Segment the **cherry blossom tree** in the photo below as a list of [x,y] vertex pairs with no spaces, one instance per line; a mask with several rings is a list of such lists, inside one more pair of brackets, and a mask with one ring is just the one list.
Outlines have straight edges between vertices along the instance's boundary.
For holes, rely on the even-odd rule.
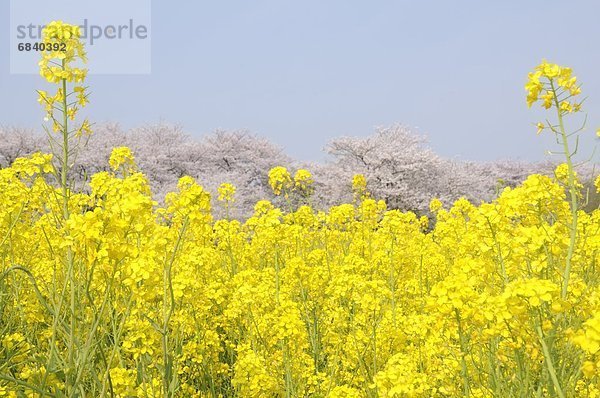
[[10,126],[0,126],[0,167],[8,167],[16,158],[26,156],[42,149],[43,145],[43,137],[33,131],[34,130]]
[[[80,149],[71,170],[77,183],[75,189],[85,189],[89,176],[99,171],[108,170],[108,159],[113,147],[127,146],[132,149],[139,168],[149,179],[155,199],[160,203],[167,192],[174,190],[180,177],[190,175],[213,194],[213,206],[217,216],[225,214],[216,194],[219,184],[226,182],[236,186],[235,201],[229,211],[230,216],[242,219],[250,216],[257,201],[267,199],[283,207],[283,198],[274,195],[268,183],[268,173],[274,166],[285,166],[292,174],[300,168],[309,170],[313,176],[313,192],[308,201],[314,208],[324,210],[334,205],[353,201],[352,178],[354,174],[364,174],[368,182],[368,188],[375,198],[385,200],[389,208],[414,211],[420,214],[427,214],[430,200],[435,196],[448,206],[462,196],[475,203],[492,200],[506,186],[514,187],[532,173],[552,175],[556,164],[551,161],[533,163],[506,159],[488,162],[475,162],[440,157],[429,147],[425,137],[402,125],[377,128],[373,134],[363,137],[341,137],[332,140],[325,149],[329,156],[328,161],[319,163],[295,161],[270,141],[244,130],[216,130],[197,139],[192,138],[181,126],[162,123],[147,125],[127,130],[115,123],[94,125],[94,133]],[[0,127],[0,166],[5,167],[17,158],[39,150],[48,151],[44,137],[30,130],[13,127]],[[581,167],[580,175],[589,188],[593,173],[589,167]],[[594,203],[599,200],[591,193]]]

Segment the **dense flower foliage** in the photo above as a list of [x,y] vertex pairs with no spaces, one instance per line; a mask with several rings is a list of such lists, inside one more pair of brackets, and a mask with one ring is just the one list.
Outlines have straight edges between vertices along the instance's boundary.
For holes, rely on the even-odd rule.
[[[138,171],[128,148],[116,148],[110,159],[110,170],[92,176],[89,193],[70,196],[70,218],[62,225],[55,222],[61,210],[51,199],[58,193],[44,178],[51,169],[51,156],[38,154],[17,160],[11,167],[0,170],[0,255],[2,259],[0,354],[0,396],[41,391],[60,397],[67,371],[47,353],[66,349],[58,334],[70,327],[52,316],[63,304],[62,286],[66,276],[60,260],[69,249],[74,253],[75,273],[88,282],[87,289],[75,292],[82,309],[75,325],[79,336],[73,356],[86,356],[92,366],[78,369],[90,395],[136,397],[162,396],[164,383],[170,383],[176,396],[328,396],[332,397],[465,396],[516,396],[539,391],[542,396],[552,395],[552,376],[543,362],[550,359],[566,396],[595,396],[600,390],[600,280],[596,273],[600,211],[580,212],[579,239],[575,250],[568,296],[560,297],[562,266],[568,247],[569,204],[565,199],[565,185],[560,180],[533,174],[517,189],[506,188],[497,200],[476,206],[463,199],[446,208],[437,200],[431,203],[436,225],[426,233],[429,220],[391,209],[364,193],[365,177],[357,175],[353,182],[361,194],[353,204],[340,204],[324,214],[304,205],[288,213],[265,201],[257,202],[254,215],[245,222],[211,217],[210,195],[190,177],[183,177],[163,208],[155,206],[145,177]],[[232,184],[223,184],[220,198],[234,205]],[[85,351],[85,338],[94,329],[99,344]],[[280,168],[272,173],[274,181],[291,181]]]

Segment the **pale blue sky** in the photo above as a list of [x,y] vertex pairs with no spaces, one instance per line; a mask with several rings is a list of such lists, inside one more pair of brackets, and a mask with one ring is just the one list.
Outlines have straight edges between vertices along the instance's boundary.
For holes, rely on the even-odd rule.
[[[374,126],[403,123],[428,136],[432,147],[440,154],[478,161],[509,157],[531,160],[543,159],[544,149],[553,147],[553,139],[536,137],[533,125],[545,113],[526,109],[523,86],[527,74],[542,58],[572,66],[583,85],[590,127],[582,146],[586,152],[594,142],[592,133],[600,124],[600,1],[512,0],[478,1],[352,1],[346,0],[152,1],[152,73],[148,75],[117,75],[91,76],[88,81],[93,94],[88,113],[95,122],[118,121],[126,128],[161,120],[181,124],[192,136],[200,136],[216,128],[245,128],[271,139],[294,157],[309,160],[323,158],[321,150],[330,138],[343,135],[362,136],[372,133]],[[39,75],[9,75],[8,29],[0,29],[0,92],[0,124],[40,127],[43,115],[34,90],[42,85]],[[9,4],[4,0],[0,5],[0,23],[8,26]]]

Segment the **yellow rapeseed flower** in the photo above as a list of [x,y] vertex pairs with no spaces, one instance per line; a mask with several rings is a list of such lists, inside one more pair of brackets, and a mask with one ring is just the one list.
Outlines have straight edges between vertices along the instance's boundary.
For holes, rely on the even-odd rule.
[[234,195],[236,191],[236,190],[235,186],[229,183],[222,183],[218,188],[218,200],[227,202],[229,203],[234,201]]
[[281,195],[282,193],[286,194],[293,187],[293,182],[291,177],[286,167],[278,166],[271,169],[269,173],[269,183],[275,195]]

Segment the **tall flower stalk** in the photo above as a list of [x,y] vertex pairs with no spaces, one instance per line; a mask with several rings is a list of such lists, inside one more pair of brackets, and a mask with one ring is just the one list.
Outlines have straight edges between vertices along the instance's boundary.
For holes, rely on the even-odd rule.
[[[87,61],[83,45],[80,39],[80,27],[54,20],[43,29],[43,41],[46,46],[39,63],[41,76],[48,82],[57,86],[53,95],[45,91],[39,91],[39,102],[44,106],[46,113],[45,120],[52,123],[52,129],[45,128],[54,156],[57,160],[56,168],[61,196],[62,220],[58,219],[58,227],[64,228],[64,241],[69,242],[69,233],[66,227],[70,214],[70,189],[69,174],[79,139],[84,135],[91,134],[90,123],[86,120],[79,124],[74,123],[79,110],[87,104],[88,98],[84,81],[88,71],[78,66]],[[67,245],[64,256],[64,266],[66,277],[66,282],[54,307],[54,325],[58,327],[59,319],[65,319],[66,331],[65,344],[67,348],[66,358],[60,359],[56,347],[59,331],[57,327],[52,328],[50,351],[46,368],[51,370],[56,360],[65,364],[65,389],[68,396],[76,396],[79,392],[82,372],[84,371],[86,358],[91,348],[92,342],[87,339],[88,347],[82,347],[78,334],[79,327],[78,322],[80,309],[79,304],[82,286],[72,248]],[[68,303],[68,310],[63,310],[63,303]],[[94,336],[93,327],[88,335]]]
[[[579,211],[581,206],[579,198],[582,186],[578,181],[575,168],[574,157],[577,153],[579,140],[578,134],[584,129],[585,123],[578,129],[572,132],[567,132],[565,118],[572,114],[580,112],[582,103],[578,98],[581,93],[581,88],[572,72],[571,68],[560,66],[543,60],[529,75],[525,88],[528,92],[527,103],[529,107],[539,101],[544,109],[553,109],[556,113],[556,120],[537,123],[538,134],[547,129],[555,135],[556,141],[560,146],[561,150],[557,152],[565,157],[565,162],[558,167],[555,172],[557,180],[567,187],[570,206],[570,214],[568,227],[569,237],[569,243],[563,267],[558,268],[562,273],[562,283],[560,296],[562,300],[567,300],[572,269],[573,258],[578,239],[578,233]],[[563,363],[565,354],[556,346],[555,337],[567,323],[566,316],[562,318],[544,333],[540,324],[535,326],[537,334],[543,350],[544,361],[550,380],[548,390],[558,397],[566,397],[565,390],[571,377],[565,373],[559,375],[558,371],[564,372],[564,368],[557,370],[557,365]],[[575,144],[574,149],[570,144],[569,138],[575,135]],[[546,313],[547,318],[552,318]]]
[[[569,246],[565,262],[561,295],[563,300],[567,295],[573,256],[577,239],[578,212],[580,207],[579,196],[580,185],[577,181],[573,159],[577,152],[578,146],[578,134],[584,127],[568,134],[565,125],[565,116],[581,111],[582,101],[577,101],[577,97],[581,92],[581,87],[577,83],[577,78],[573,76],[571,68],[565,67],[550,63],[545,60],[530,73],[525,88],[528,92],[527,101],[529,108],[538,101],[546,109],[554,108],[557,118],[556,122],[537,122],[538,134],[547,129],[554,133],[557,141],[561,146],[562,151],[557,152],[565,156],[567,169],[567,185],[571,207],[571,224],[569,230]],[[576,135],[575,148],[571,150],[569,139],[572,135]]]

